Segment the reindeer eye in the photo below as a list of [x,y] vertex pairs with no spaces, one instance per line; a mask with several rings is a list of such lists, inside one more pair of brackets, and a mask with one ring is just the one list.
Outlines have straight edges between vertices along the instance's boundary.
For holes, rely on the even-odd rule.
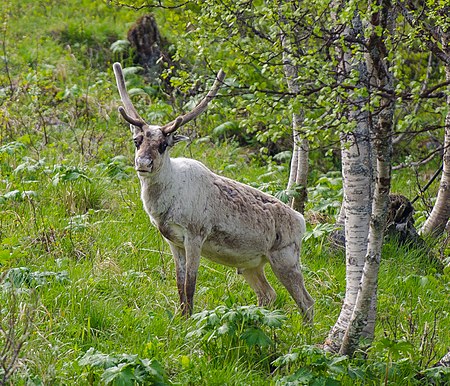
[[139,149],[140,145],[141,145],[143,140],[142,136],[138,136],[138,137],[133,138],[134,143],[137,149]]
[[163,142],[159,145],[159,149],[158,150],[160,154],[163,154],[165,151],[168,145],[167,142]]

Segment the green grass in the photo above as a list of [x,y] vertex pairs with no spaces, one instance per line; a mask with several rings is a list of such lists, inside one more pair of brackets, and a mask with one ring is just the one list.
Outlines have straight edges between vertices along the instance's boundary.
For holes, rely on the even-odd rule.
[[[2,271],[7,272],[10,267],[25,267],[36,276],[41,272],[65,273],[64,280],[49,276],[44,280],[29,279],[16,283],[18,301],[29,304],[32,314],[31,334],[20,355],[25,359],[15,375],[14,384],[40,380],[43,384],[81,384],[100,379],[101,373],[79,365],[80,358],[92,347],[105,354],[135,354],[142,358],[154,358],[162,365],[171,381],[180,384],[251,384],[272,383],[306,365],[301,361],[275,369],[271,362],[278,357],[306,346],[322,343],[339,312],[345,289],[345,258],[342,251],[330,249],[324,236],[305,241],[302,256],[307,286],[316,301],[315,328],[305,327],[291,298],[268,269],[267,273],[279,296],[274,307],[286,314],[287,320],[275,333],[275,344],[256,355],[241,342],[232,351],[240,350],[240,354],[226,355],[219,350],[215,359],[202,345],[201,339],[187,339],[185,335],[195,327],[195,321],[180,319],[173,263],[167,247],[144,213],[140,201],[137,177],[130,172],[125,180],[110,179],[98,165],[85,169],[86,179],[82,178],[54,183],[58,168],[52,168],[51,163],[37,171],[9,174],[3,188],[35,191],[34,195],[6,199],[2,206]],[[445,352],[450,343],[447,331],[449,326],[448,303],[449,277],[429,261],[425,254],[389,243],[385,248],[380,274],[377,340],[406,341],[412,346],[399,361],[408,358],[409,371],[425,368]],[[204,260],[201,264],[194,311],[210,310],[225,305],[230,307],[256,303],[256,297],[234,270]],[[228,146],[212,149],[211,164],[217,163],[217,153],[223,153],[222,165],[233,159],[237,163],[242,155]],[[369,352],[366,364],[383,364],[388,350],[385,346]],[[204,158],[205,147],[194,143],[191,148],[194,158]],[[398,369],[399,375],[393,372],[390,379],[399,381],[406,375]],[[10,295],[6,289],[1,292],[4,302]],[[251,177],[252,169],[248,168],[243,175]],[[375,368],[375,379],[383,371]],[[344,385],[351,381],[347,375]]]
[[[39,2],[30,1],[10,2],[2,3],[1,12],[6,17],[5,53],[11,72],[0,72],[0,212],[0,271],[3,275],[0,296],[1,327],[14,332],[15,342],[23,340],[16,372],[9,382],[14,385],[49,384],[62,385],[103,384],[114,375],[131,385],[135,370],[149,382],[151,364],[158,371],[158,366],[145,360],[156,360],[164,370],[166,382],[185,385],[239,385],[284,384],[289,381],[310,384],[334,380],[343,384],[380,384],[387,373],[390,384],[422,384],[414,376],[448,352],[450,323],[448,300],[450,275],[430,260],[429,254],[437,255],[439,246],[432,248],[430,253],[396,246],[392,241],[385,246],[380,274],[378,321],[375,341],[371,349],[352,360],[331,358],[317,350],[338,316],[345,290],[345,255],[327,243],[326,232],[309,238],[304,244],[302,255],[306,285],[316,302],[315,323],[313,329],[304,325],[293,301],[269,269],[266,274],[279,295],[274,307],[287,316],[281,327],[241,325],[261,337],[258,327],[272,342],[262,346],[249,344],[238,337],[225,333],[209,341],[203,335],[190,334],[198,328],[197,320],[180,318],[173,261],[162,238],[151,225],[139,199],[139,183],[132,169],[132,145],[128,128],[118,118],[111,62],[117,59],[108,48],[113,41],[124,38],[128,27],[139,15],[131,10],[111,8],[101,1]],[[206,114],[194,127],[193,137],[200,136],[190,146],[178,145],[172,155],[192,157],[201,161],[217,172],[275,193],[286,184],[288,167],[259,154],[257,149],[240,147],[232,141],[217,142],[204,139],[203,134],[220,123],[220,115]],[[242,306],[255,304],[256,296],[234,270],[203,260],[201,264],[194,311],[213,310],[223,306],[243,312]],[[334,175],[327,174],[319,184],[328,187],[319,191],[317,180],[312,181],[313,194],[308,208],[313,211],[327,203],[324,218],[333,218],[340,193]],[[395,191],[409,191],[408,177],[399,173],[395,183]],[[220,322],[211,330],[219,334]],[[325,171],[315,170],[313,174],[322,176]]]

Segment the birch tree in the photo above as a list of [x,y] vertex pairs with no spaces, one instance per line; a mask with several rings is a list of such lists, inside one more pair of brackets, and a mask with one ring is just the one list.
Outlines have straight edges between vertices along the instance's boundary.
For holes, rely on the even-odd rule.
[[[351,355],[358,346],[360,337],[373,338],[376,309],[376,294],[381,253],[388,210],[391,173],[392,133],[394,105],[392,97],[393,81],[386,58],[385,33],[392,33],[394,16],[390,2],[381,0],[375,4],[371,4],[377,11],[370,13],[367,27],[372,31],[364,45],[365,59],[360,58],[356,61],[361,85],[367,88],[369,93],[379,90],[387,91],[388,96],[379,98],[379,104],[375,103],[376,112],[366,117],[368,101],[360,98],[351,116],[365,137],[361,138],[355,137],[355,143],[348,146],[343,145],[342,160],[342,171],[343,175],[346,249],[346,294],[341,312],[337,321],[331,330],[325,343],[326,349],[344,354]],[[352,42],[364,40],[362,22],[357,11],[350,25],[345,28],[346,40]],[[365,166],[369,171],[365,173],[356,172],[357,168],[347,168],[350,156],[346,148],[357,147],[357,155],[368,154],[358,168]],[[352,184],[354,178],[365,176],[366,192],[365,196],[352,200],[351,196],[364,191],[364,187]],[[345,69],[346,63],[354,63],[355,59],[344,53],[341,68]],[[356,210],[361,210],[358,214],[362,216],[355,224],[353,216]],[[372,184],[372,175],[376,175],[375,184]],[[355,116],[355,112],[360,115],[359,119]],[[372,195],[371,186],[375,187]],[[359,245],[355,252],[352,249]],[[358,240],[353,239],[359,234]]]
[[[431,95],[440,86],[422,87],[419,97],[409,84],[419,79],[419,75],[400,71],[402,87],[396,88],[391,71],[390,55],[398,61],[393,66],[404,66],[403,53],[408,54],[410,42],[427,47],[438,58],[448,65],[448,40],[437,42],[435,28],[418,44],[421,34],[430,26],[421,19],[423,13],[410,10],[414,2],[375,0],[366,5],[369,9],[361,9],[362,3],[337,0],[331,3],[318,1],[312,3],[287,1],[206,0],[197,4],[197,8],[187,9],[194,24],[189,24],[189,42],[180,51],[189,52],[202,65],[214,63],[227,69],[235,77],[230,83],[233,108],[229,111],[237,115],[242,129],[257,131],[267,138],[278,127],[290,127],[293,140],[293,152],[288,187],[306,186],[309,144],[307,140],[312,138],[311,146],[321,142],[321,134],[333,132],[340,135],[344,192],[342,216],[346,239],[346,290],[344,302],[337,321],[330,331],[325,343],[326,349],[351,355],[362,336],[372,339],[375,325],[377,282],[388,206],[391,179],[393,116],[396,98],[402,104],[397,119],[402,120],[403,107],[413,100]],[[393,29],[397,8],[412,28],[408,35]],[[304,200],[301,196],[292,204],[302,212]],[[424,107],[416,103],[417,111]],[[443,207],[448,200],[443,196]]]
[[[447,103],[447,112],[444,127],[444,141],[442,161],[442,174],[436,201],[430,214],[421,229],[421,233],[429,235],[438,236],[442,234],[450,217],[450,86],[447,86],[448,92],[446,101]],[[442,44],[442,49],[445,55],[450,58],[450,27],[447,26],[448,29],[444,31],[442,29],[440,32]],[[444,63],[446,77],[446,81],[450,84],[450,60],[449,60]],[[447,16],[450,12],[450,7],[446,7]]]
[[[325,343],[325,348],[329,351],[338,352],[355,306],[359,287],[363,271],[364,259],[366,254],[372,198],[372,156],[368,113],[363,108],[367,102],[365,98],[354,95],[352,103],[358,108],[349,111],[347,119],[355,124],[352,132],[341,135],[342,161],[342,170],[344,193],[343,201],[344,225],[346,245],[346,288],[344,302],[337,320],[329,333]],[[353,70],[359,71],[359,88],[365,88],[368,83],[368,77],[367,68],[361,58],[354,58],[351,53],[353,49],[350,43],[347,47],[338,48],[339,66],[338,74],[342,80],[348,78]],[[357,36],[362,36],[362,26],[358,14],[353,18],[352,24],[344,28],[344,41],[351,42],[356,40]]]
[[[303,121],[303,111],[294,111],[292,115],[292,138],[293,142],[292,155],[287,190],[290,191],[297,190],[291,199],[291,206],[296,210],[303,214],[307,197],[307,184],[308,172],[309,150],[309,142],[307,138],[302,138],[301,133],[301,128]],[[282,7],[280,5],[279,15],[282,27],[280,31],[280,40],[283,51],[282,52],[284,72],[289,91],[294,94],[300,94],[299,75],[299,67],[294,62],[291,54],[294,50],[300,50],[299,46],[292,43],[293,37],[296,31],[291,29]],[[286,4],[290,5],[288,0]]]
[[[368,243],[361,283],[352,315],[345,333],[340,351],[341,354],[352,354],[358,346],[363,329],[367,326],[370,307],[377,288],[379,267],[389,204],[389,196],[391,181],[391,168],[394,106],[393,92],[394,86],[387,59],[387,51],[384,39],[386,34],[392,34],[395,17],[390,1],[379,0],[375,5],[378,10],[371,15],[370,24],[372,32],[368,40],[366,57],[370,75],[370,79],[374,82],[377,89],[385,91],[389,95],[381,97],[374,127],[374,145],[376,156],[376,182],[372,205],[370,226]],[[383,33],[379,34],[380,26]]]

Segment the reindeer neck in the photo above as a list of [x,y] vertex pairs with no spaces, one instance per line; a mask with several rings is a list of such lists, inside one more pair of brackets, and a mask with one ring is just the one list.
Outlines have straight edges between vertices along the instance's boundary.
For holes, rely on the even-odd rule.
[[166,157],[160,169],[157,171],[148,175],[139,176],[141,187],[141,197],[148,213],[153,216],[157,216],[167,210],[171,203],[171,196],[170,191],[173,184],[173,176],[172,165],[170,157]]

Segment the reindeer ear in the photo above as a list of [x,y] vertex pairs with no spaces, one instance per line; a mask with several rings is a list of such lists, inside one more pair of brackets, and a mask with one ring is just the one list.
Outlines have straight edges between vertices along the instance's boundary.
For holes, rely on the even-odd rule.
[[169,133],[166,138],[166,142],[168,146],[173,146],[177,143],[183,141],[190,141],[190,138],[186,136],[174,134],[175,133]]
[[132,124],[129,125],[132,135],[136,135],[141,132],[143,131],[142,128],[136,126]]

